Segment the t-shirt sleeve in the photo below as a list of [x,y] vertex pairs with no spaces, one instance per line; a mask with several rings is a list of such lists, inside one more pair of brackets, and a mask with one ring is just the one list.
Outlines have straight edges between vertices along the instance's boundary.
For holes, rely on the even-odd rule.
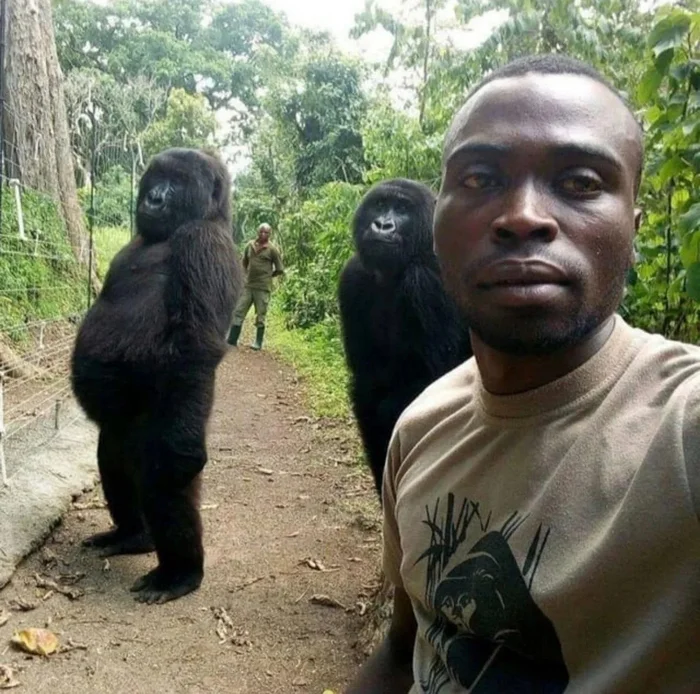
[[700,522],[700,379],[686,404],[683,426],[683,443],[684,457],[690,491],[698,519]]
[[400,571],[402,556],[400,537],[396,516],[396,471],[400,463],[400,447],[398,430],[394,430],[390,443],[384,473],[382,490],[383,508],[383,568],[386,578],[395,586],[403,587]]

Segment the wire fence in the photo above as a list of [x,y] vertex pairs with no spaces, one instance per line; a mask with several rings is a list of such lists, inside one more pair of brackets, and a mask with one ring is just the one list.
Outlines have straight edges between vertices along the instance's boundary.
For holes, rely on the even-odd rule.
[[[2,52],[0,45],[0,124],[12,123],[12,128],[0,126],[0,483],[8,486],[32,450],[44,446],[60,431],[83,416],[70,391],[70,362],[76,331],[95,294],[95,278],[103,280],[112,257],[134,235],[134,211],[138,153],[126,138],[117,138],[100,130],[99,122],[93,117],[85,126],[89,135],[83,159],[88,165],[82,170],[76,166],[76,180],[82,220],[78,244],[75,227],[71,229],[54,171],[43,165],[43,156],[51,162],[49,149],[55,133],[38,131],[35,124],[55,119],[13,113],[2,98],[4,78]],[[31,137],[17,137],[17,133],[31,132]]]

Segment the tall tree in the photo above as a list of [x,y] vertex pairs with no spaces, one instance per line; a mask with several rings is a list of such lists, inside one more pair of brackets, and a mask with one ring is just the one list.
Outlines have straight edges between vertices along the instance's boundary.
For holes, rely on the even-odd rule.
[[9,176],[20,180],[24,186],[43,192],[59,202],[66,222],[69,240],[77,258],[84,263],[88,262],[86,236],[81,209],[78,201],[66,113],[63,81],[54,38],[50,0],[9,0],[6,60],[6,82],[5,87],[6,107],[4,115],[5,155]]

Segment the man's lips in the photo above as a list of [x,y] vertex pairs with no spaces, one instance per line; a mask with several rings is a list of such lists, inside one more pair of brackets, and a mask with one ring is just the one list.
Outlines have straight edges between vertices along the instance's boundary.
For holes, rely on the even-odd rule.
[[507,260],[497,261],[487,266],[477,274],[476,283],[479,288],[487,288],[505,286],[550,285],[562,285],[570,283],[564,271],[555,265],[540,260],[521,260],[509,259]]

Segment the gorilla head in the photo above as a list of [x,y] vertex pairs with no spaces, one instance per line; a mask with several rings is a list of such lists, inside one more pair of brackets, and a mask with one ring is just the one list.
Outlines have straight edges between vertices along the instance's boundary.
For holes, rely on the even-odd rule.
[[417,182],[403,179],[394,179],[377,184],[366,194],[356,212],[353,224],[355,246],[362,262],[366,268],[384,273],[399,270],[419,258],[433,255],[432,232],[432,219],[435,202],[435,196],[429,188]]
[[216,155],[200,150],[172,148],[156,155],[151,161],[140,182],[137,204],[137,227],[140,234],[148,241],[163,241],[185,222],[198,221],[216,221],[230,218],[230,178],[225,168]]

